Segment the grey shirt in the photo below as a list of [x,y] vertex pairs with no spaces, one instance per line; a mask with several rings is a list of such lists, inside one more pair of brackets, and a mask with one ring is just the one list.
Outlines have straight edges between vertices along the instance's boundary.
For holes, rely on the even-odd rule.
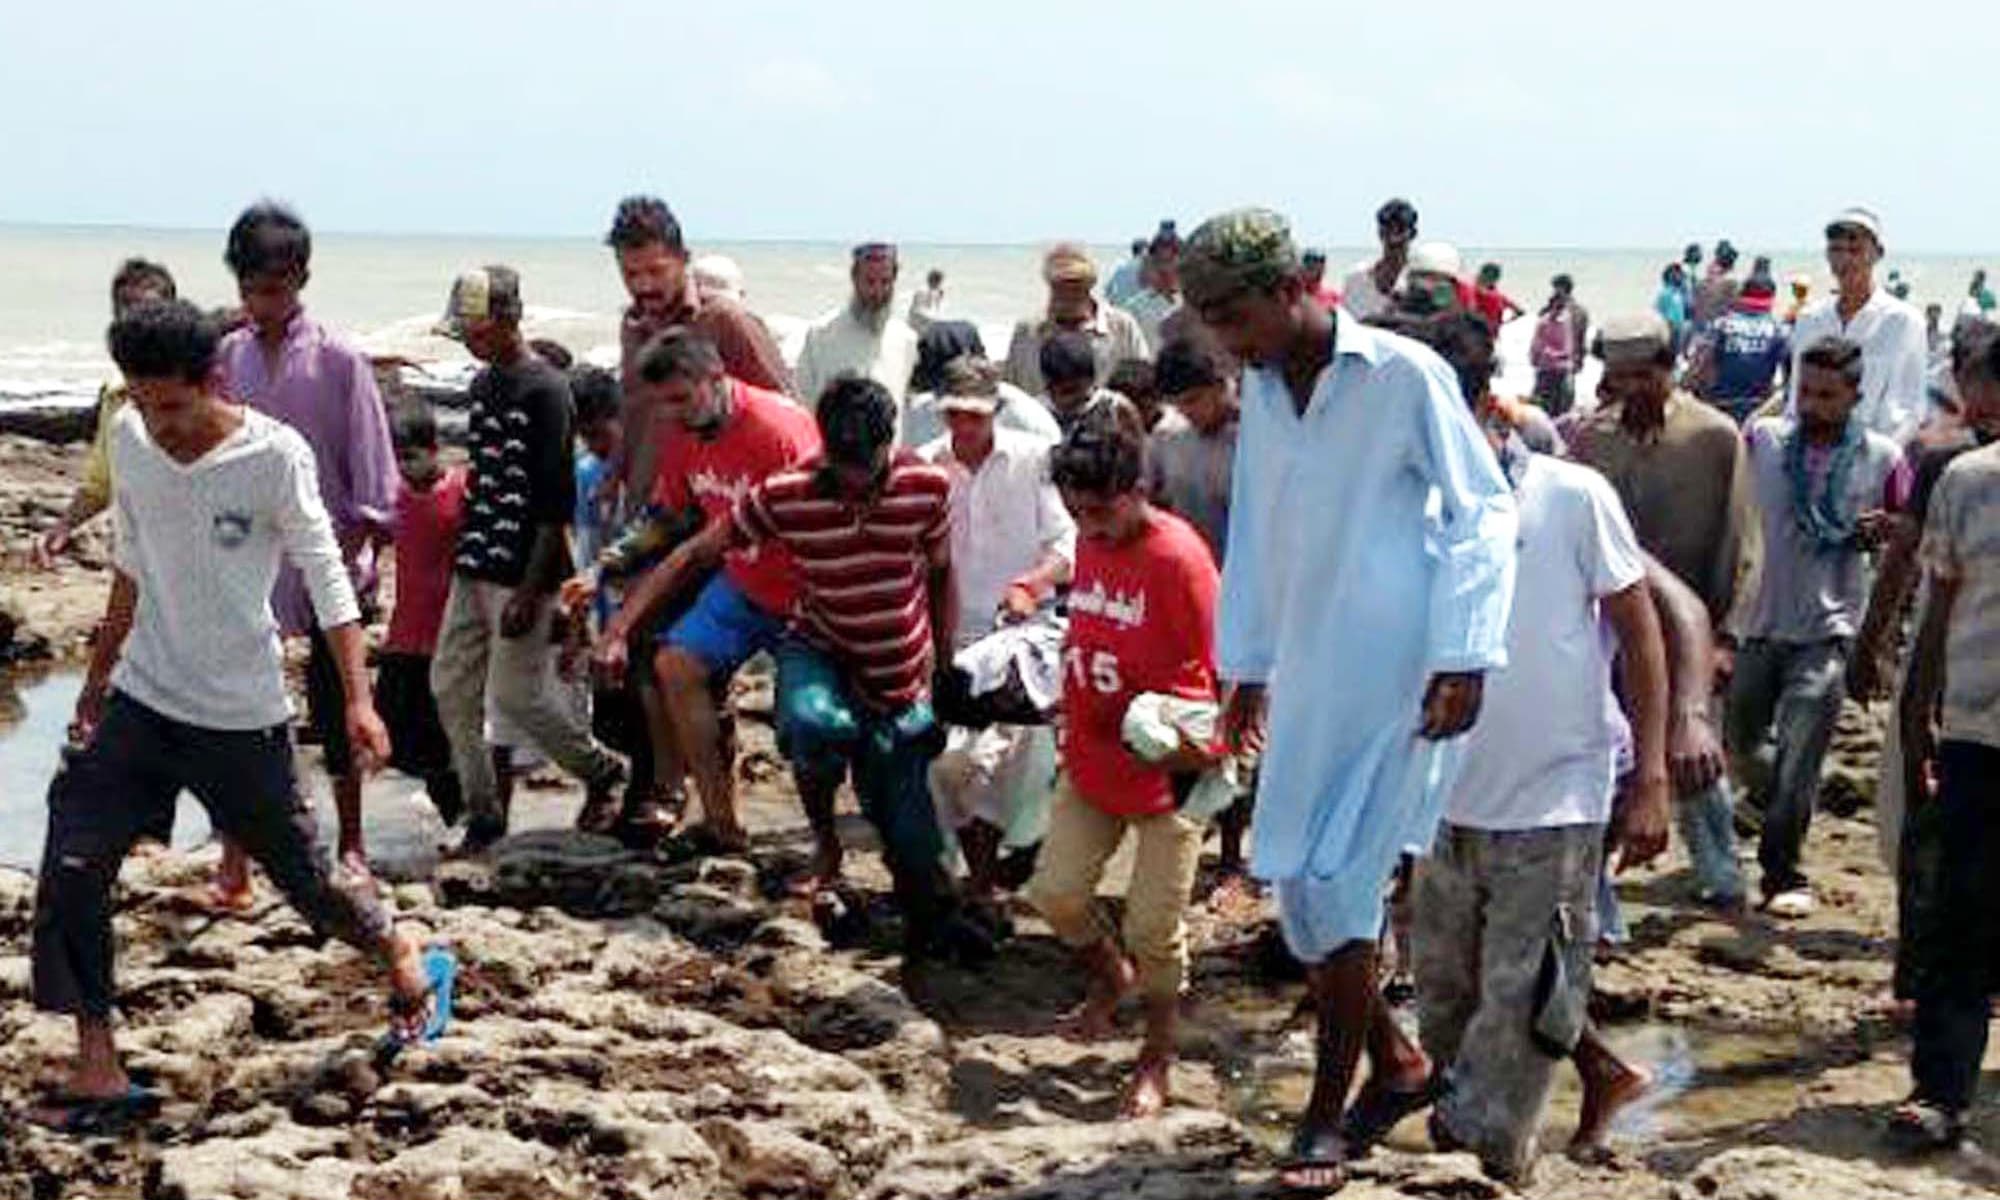
[[1203,535],[1219,564],[1225,556],[1230,500],[1238,426],[1234,419],[1215,434],[1203,434],[1178,413],[1169,409],[1148,439],[1146,459],[1146,476],[1150,498],[1185,518]]
[[[1786,444],[1796,434],[1794,421],[1775,416],[1754,421],[1745,436],[1752,481],[1762,527],[1761,581],[1737,636],[1803,643],[1855,636],[1863,619],[1870,582],[1866,555],[1858,544],[1824,548],[1805,532],[1795,514],[1794,486],[1786,465]],[[1901,505],[1891,485],[1903,481],[1902,454],[1892,440],[1865,430],[1837,507],[1841,512],[1858,514]],[[1832,454],[1807,452],[1806,464],[1815,496],[1824,488]]]

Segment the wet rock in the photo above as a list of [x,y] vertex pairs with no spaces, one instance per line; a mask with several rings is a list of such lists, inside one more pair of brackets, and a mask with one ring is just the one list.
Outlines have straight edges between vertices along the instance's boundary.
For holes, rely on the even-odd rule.
[[614,839],[570,830],[543,830],[514,836],[501,842],[494,852],[494,879],[498,900],[517,909],[549,905],[576,914],[600,913],[605,883],[617,869],[634,861],[633,855]]
[[1407,1197],[1436,1197],[1440,1200],[1498,1200],[1510,1190],[1485,1175],[1476,1156],[1465,1153],[1443,1154],[1411,1154],[1388,1150],[1380,1150],[1350,1167],[1350,1186],[1342,1195],[1367,1200],[1376,1195]]
[[49,637],[30,626],[26,611],[17,600],[0,589],[0,666],[45,661],[53,655]]
[[1226,1183],[1253,1153],[1250,1141],[1240,1126],[1214,1112],[1175,1111],[1157,1120],[1100,1125],[1042,1126],[984,1134],[921,1149],[891,1163],[863,1194],[868,1200],[1094,1200],[1099,1197],[1145,1197],[1149,1200],[1205,1200],[1232,1194]]
[[1972,1200],[1992,1193],[1933,1172],[1892,1172],[1865,1160],[1830,1158],[1786,1147],[1768,1146],[1727,1151],[1700,1164],[1689,1178],[1675,1187],[1675,1200],[1788,1200],[1792,1197],[1810,1197],[1814,1200]]
[[769,1124],[720,1119],[703,1122],[699,1132],[719,1156],[724,1174],[746,1195],[815,1200],[847,1195],[851,1188],[838,1158],[829,1150]]
[[558,1156],[549,1149],[494,1130],[452,1128],[433,1141],[407,1150],[382,1165],[362,1170],[354,1177],[349,1194],[352,1200],[525,1200],[583,1200],[596,1194],[596,1189],[558,1161]]
[[8,407],[0,410],[0,435],[16,436],[56,445],[85,442],[91,439],[95,432],[97,410],[95,405],[50,405]]
[[727,946],[742,942],[765,919],[766,913],[759,904],[733,892],[707,883],[693,883],[671,888],[653,910],[656,919],[697,944],[708,946]]
[[13,943],[27,934],[32,922],[36,890],[36,877],[25,872],[0,867],[0,938]]

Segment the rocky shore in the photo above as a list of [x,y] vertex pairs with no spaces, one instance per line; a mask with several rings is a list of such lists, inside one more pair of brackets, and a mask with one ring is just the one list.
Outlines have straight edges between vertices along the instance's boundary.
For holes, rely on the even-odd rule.
[[[211,864],[214,850],[131,860],[118,893],[123,1034],[132,1066],[168,1097],[159,1119],[122,1140],[73,1143],[23,1120],[69,1044],[67,1025],[28,1004],[31,877],[0,871],[0,1199],[309,1200],[753,1200],[1243,1200],[1277,1196],[1274,1162],[1309,1082],[1310,1047],[1294,1018],[1302,987],[1273,952],[1268,909],[1203,906],[1193,929],[1196,955],[1175,1107],[1162,1121],[1124,1125],[1113,1118],[1135,1041],[1080,1046],[1052,1033],[1081,990],[1061,948],[1030,914],[990,969],[900,965],[886,879],[859,818],[846,818],[853,885],[847,917],[823,925],[782,887],[807,850],[789,780],[771,751],[767,688],[740,692],[745,754],[739,766],[758,841],[749,857],[670,865],[561,829],[581,797],[558,783],[529,793],[527,831],[486,864],[432,866],[428,855],[390,855],[383,886],[399,917],[455,949],[464,965],[453,1031],[386,1064],[373,1053],[386,1013],[373,973],[346,947],[320,944],[268,891],[252,919],[209,923],[174,902]],[[1725,921],[1695,909],[1681,859],[1622,881],[1634,941],[1600,968],[1595,1006],[1613,1041],[1662,1073],[1665,1101],[1635,1118],[1608,1159],[1587,1165],[1551,1154],[1521,1194],[1552,1200],[1735,1200],[1977,1197],[2000,1184],[2000,1167],[1978,1151],[1919,1165],[1890,1158],[1878,1135],[1883,1114],[1906,1091],[1906,1041],[1886,1014],[1895,918],[1866,805],[1878,737],[1873,719],[1857,707],[1842,728],[1831,795],[1851,801],[1816,825],[1808,854],[1826,901],[1806,922]],[[102,545],[94,540],[54,577],[30,574],[16,551],[66,499],[78,452],[0,439],[0,528],[10,552],[0,582],[57,655],[74,654],[103,600]],[[1466,1157],[1427,1154],[1417,1119],[1356,1170],[1347,1198],[1508,1196]],[[1566,1080],[1545,1137],[1558,1148],[1574,1120],[1574,1085]],[[2000,1144],[2000,1109],[1977,1112],[1978,1140]]]

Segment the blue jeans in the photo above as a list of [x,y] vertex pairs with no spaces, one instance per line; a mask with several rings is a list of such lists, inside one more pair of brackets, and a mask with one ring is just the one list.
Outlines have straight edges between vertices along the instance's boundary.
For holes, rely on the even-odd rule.
[[1727,707],[1725,738],[1736,774],[1766,814],[1759,853],[1765,895],[1807,886],[1799,862],[1817,802],[1822,767],[1844,698],[1846,640],[1835,638],[1803,643],[1751,638],[1739,650]]
[[1724,776],[1705,789],[1677,797],[1675,808],[1677,825],[1690,858],[1699,890],[1707,896],[1725,900],[1742,900],[1746,892],[1742,871],[1737,861],[1732,796],[1728,779]]

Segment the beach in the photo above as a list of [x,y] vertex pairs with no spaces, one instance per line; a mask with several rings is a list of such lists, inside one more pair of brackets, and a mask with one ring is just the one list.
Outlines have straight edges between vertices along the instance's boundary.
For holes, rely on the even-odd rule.
[[[404,1200],[409,1197],[937,1200],[1247,1200],[1274,1196],[1273,1167],[1310,1077],[1311,1042],[1295,1018],[1303,985],[1277,965],[1266,905],[1198,909],[1176,1106],[1159,1122],[1112,1121],[1134,1044],[1078,1045],[1052,1033],[1081,990],[1064,950],[1032,915],[992,968],[899,967],[896,919],[872,836],[844,796],[851,911],[826,934],[783,888],[809,849],[792,784],[772,745],[769,682],[748,679],[734,694],[745,737],[738,771],[756,844],[748,856],[672,866],[566,830],[582,796],[555,775],[532,778],[517,811],[528,833],[487,864],[436,865],[440,828],[414,781],[387,775],[369,784],[367,828],[398,916],[455,947],[465,965],[454,1032],[383,1067],[371,1058],[384,1016],[365,963],[345,947],[316,944],[264,884],[253,919],[215,923],[186,913],[174,897],[210,869],[213,846],[127,862],[117,923],[130,1064],[171,1098],[145,1136],[81,1144],[28,1125],[18,1116],[66,1050],[67,1022],[31,1011],[26,953],[33,877],[0,868],[0,1200],[253,1197],[263,1200]],[[1612,1041],[1665,1080],[1661,1102],[1634,1114],[1609,1159],[1584,1165],[1550,1154],[1520,1194],[1544,1200],[1971,1198],[2000,1183],[1993,1161],[1973,1151],[1913,1166],[1880,1158],[1877,1113],[1905,1092],[1905,1038],[1887,1016],[1895,899],[1865,802],[1880,741],[1875,716],[1849,705],[1827,785],[1840,813],[1816,822],[1809,852],[1824,882],[1821,911],[1799,924],[1720,919],[1699,909],[1680,853],[1621,882],[1634,939],[1599,968],[1592,1005]],[[103,601],[102,544],[50,578],[9,559],[0,584],[16,594],[60,661],[9,674],[11,703],[0,703],[9,813],[33,822],[66,716],[63,679]],[[1347,1197],[1501,1197],[1470,1156],[1426,1154],[1422,1120],[1411,1120],[1355,1172]],[[81,451],[0,438],[0,523],[11,545],[63,503]],[[1574,1079],[1566,1074],[1545,1136],[1558,1146],[1575,1114]],[[2000,1115],[1977,1112],[1976,1140],[2000,1138]],[[303,768],[327,808],[316,750],[305,750]]]

